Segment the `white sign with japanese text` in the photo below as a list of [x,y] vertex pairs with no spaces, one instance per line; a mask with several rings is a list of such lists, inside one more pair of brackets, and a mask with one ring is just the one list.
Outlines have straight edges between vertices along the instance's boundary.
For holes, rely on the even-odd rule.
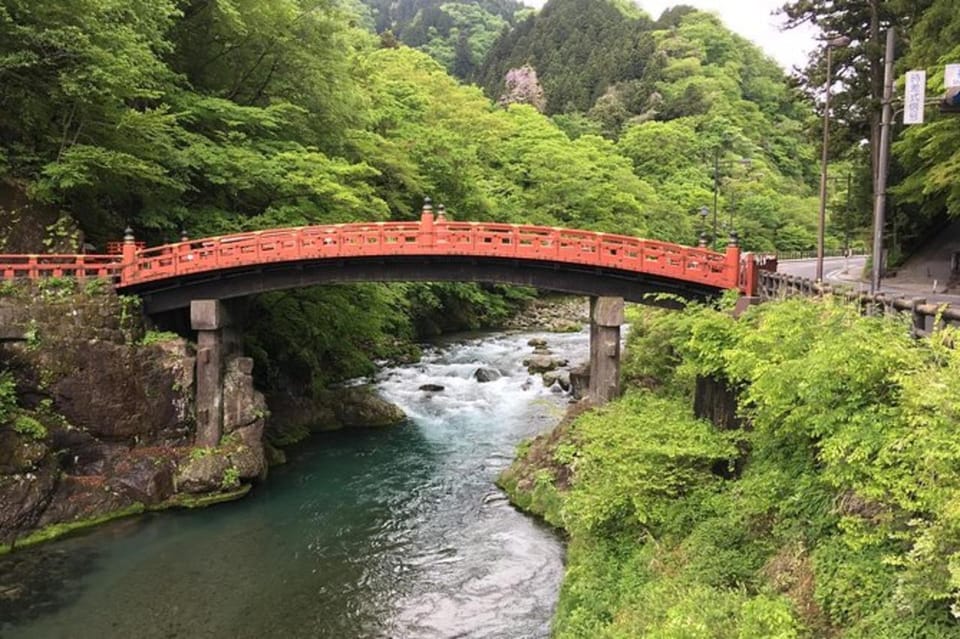
[[945,88],[950,89],[948,88],[960,87],[960,63],[956,63],[952,64],[947,64],[945,68]]
[[913,70],[906,73],[906,84],[904,102],[904,124],[919,124],[924,122],[924,109],[926,85],[926,70]]

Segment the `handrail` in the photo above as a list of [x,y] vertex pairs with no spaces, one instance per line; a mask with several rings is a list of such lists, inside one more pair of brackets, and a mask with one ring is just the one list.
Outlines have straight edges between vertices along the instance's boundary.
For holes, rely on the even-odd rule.
[[73,275],[87,278],[93,268],[117,279],[120,289],[167,279],[264,264],[331,259],[402,256],[466,256],[545,261],[604,268],[681,280],[722,289],[740,288],[740,251],[734,244],[724,253],[701,247],[692,247],[623,235],[553,227],[486,222],[451,222],[433,219],[428,212],[419,221],[331,224],[263,230],[181,241],[142,249],[131,238],[125,243],[122,255],[94,256],[0,256],[0,275],[4,279]]

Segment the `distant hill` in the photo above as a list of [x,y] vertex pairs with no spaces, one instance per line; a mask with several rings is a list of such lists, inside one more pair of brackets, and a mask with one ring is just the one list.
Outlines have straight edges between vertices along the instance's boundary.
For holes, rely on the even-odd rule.
[[442,63],[450,73],[462,79],[470,79],[474,77],[497,38],[520,20],[532,14],[533,10],[514,0],[460,0],[451,2],[443,0],[361,0],[371,12],[375,29],[388,40],[391,36],[400,42],[424,51]]
[[546,111],[551,114],[564,112],[589,110],[611,84],[641,77],[656,46],[651,33],[656,23],[640,11],[630,15],[620,6],[606,0],[550,0],[538,14],[529,17],[495,43],[476,79],[493,98],[502,92],[504,75],[510,69],[529,64],[535,68],[544,88],[547,101]]

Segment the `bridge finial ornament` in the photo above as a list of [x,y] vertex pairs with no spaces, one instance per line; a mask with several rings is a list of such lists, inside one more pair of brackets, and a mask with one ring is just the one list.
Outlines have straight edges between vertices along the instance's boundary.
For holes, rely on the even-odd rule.
[[124,243],[134,243],[135,239],[134,233],[131,227],[128,225],[124,231]]
[[181,242],[185,242],[189,241],[189,236],[185,227],[181,227],[180,234],[180,240]]
[[422,210],[423,213],[431,213],[433,210],[432,201],[430,197],[425,197]]
[[728,246],[735,247],[739,246],[739,239],[738,234],[735,230],[731,230],[729,235],[729,239]]
[[701,248],[706,248],[708,243],[708,238],[706,232],[702,231],[700,234],[698,241],[698,246]]
[[438,213],[437,222],[446,222],[446,210],[444,204],[439,204],[438,209]]

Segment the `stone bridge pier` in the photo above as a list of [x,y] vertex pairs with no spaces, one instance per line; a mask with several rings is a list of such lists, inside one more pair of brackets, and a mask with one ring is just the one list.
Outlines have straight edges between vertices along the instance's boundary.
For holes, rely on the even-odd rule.
[[192,300],[190,307],[190,327],[197,332],[196,387],[196,419],[197,425],[196,446],[213,447],[218,445],[223,434],[224,412],[224,382],[226,362],[231,355],[238,354],[241,349],[239,320],[237,310],[221,300]]
[[590,297],[590,377],[588,396],[593,403],[599,405],[616,398],[620,395],[620,328],[624,321],[624,299],[620,297]]

